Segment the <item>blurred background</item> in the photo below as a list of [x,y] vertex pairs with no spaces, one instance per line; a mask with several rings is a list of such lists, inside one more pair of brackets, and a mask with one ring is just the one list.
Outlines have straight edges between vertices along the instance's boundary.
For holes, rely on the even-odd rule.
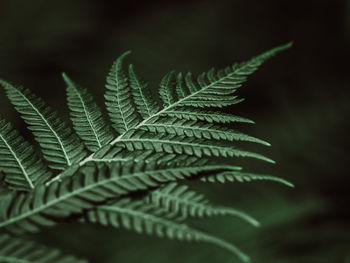
[[[272,59],[250,78],[238,94],[247,101],[231,107],[227,111],[255,120],[257,125],[238,127],[243,131],[272,143],[270,148],[257,146],[253,149],[276,160],[275,166],[249,160],[242,160],[247,170],[279,176],[291,181],[297,186],[292,189],[273,183],[260,182],[245,184],[212,185],[194,184],[194,188],[204,193],[216,203],[240,208],[259,219],[263,227],[256,229],[233,218],[217,218],[197,221],[199,227],[223,237],[239,246],[253,258],[253,262],[272,263],[309,263],[350,262],[349,161],[349,132],[346,125],[349,121],[350,105],[349,79],[350,41],[350,0],[318,0],[290,1],[271,0],[171,1],[120,1],[66,0],[55,1],[33,0],[0,0],[0,77],[25,86],[31,89],[64,115],[69,116],[65,100],[65,88],[60,74],[64,71],[83,87],[88,87],[102,107],[105,77],[114,59],[126,50],[134,51],[127,62],[135,65],[136,70],[156,93],[160,79],[167,72],[174,69],[184,72],[189,70],[197,74],[214,66],[220,68],[256,55],[279,44],[294,41],[293,48]],[[150,262],[154,263],[217,262],[233,263],[237,260],[221,249],[204,244],[183,243],[159,239],[121,230],[77,224],[63,224],[30,237],[52,246],[90,259],[92,263],[122,263]],[[1,114],[11,121],[30,139],[24,125],[2,92],[0,98]]]

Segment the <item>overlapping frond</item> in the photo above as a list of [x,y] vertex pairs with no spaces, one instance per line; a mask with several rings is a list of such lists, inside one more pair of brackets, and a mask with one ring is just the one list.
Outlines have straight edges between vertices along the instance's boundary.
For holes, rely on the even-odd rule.
[[109,125],[105,121],[102,116],[101,111],[95,102],[91,94],[85,89],[76,86],[74,82],[63,72],[63,78],[66,83],[67,87],[67,97],[68,105],[70,110],[70,114],[74,129],[77,133],[86,146],[90,151],[94,152],[103,146],[109,143],[114,137]]
[[13,127],[10,123],[0,117],[0,171],[4,171],[5,182],[10,187],[17,190],[29,190],[34,188],[38,183],[42,182],[50,177],[51,173],[43,162],[36,153],[33,146],[24,139]]
[[248,182],[260,180],[273,181],[278,182],[290,187],[294,187],[294,185],[290,182],[284,179],[275,176],[259,174],[243,172],[239,171],[230,171],[226,172],[223,172],[215,174],[204,176],[200,179],[202,180],[200,181],[213,183],[217,182],[219,183],[234,182]]
[[243,212],[229,207],[217,206],[212,205],[203,195],[189,189],[189,187],[185,185],[180,185],[174,182],[175,183],[170,183],[165,186],[150,192],[145,199],[148,203],[152,203],[158,207],[163,208],[169,213],[179,215],[183,218],[192,217],[206,217],[221,215],[229,215],[233,216],[238,217],[251,224],[255,226],[260,226],[259,222],[255,219]]
[[32,241],[16,238],[10,236],[6,234],[0,234],[0,262],[5,263],[87,263],[87,260],[77,259],[76,257],[62,254],[59,250],[50,248],[36,243]]
[[125,73],[122,67],[123,59],[131,52],[128,51],[118,58],[113,64],[107,77],[106,91],[105,93],[106,105],[109,116],[115,130],[121,134],[136,126],[140,122],[139,117],[137,113],[132,99],[131,90],[128,78]]
[[50,167],[59,170],[64,170],[66,167],[78,162],[86,155],[86,152],[83,145],[76,134],[72,132],[72,131],[68,124],[59,117],[57,112],[53,110],[41,99],[35,95],[30,90],[20,87],[16,87],[0,79],[0,83],[6,90],[7,95],[14,106],[24,120],[28,125],[28,127],[33,133],[37,142],[40,144],[44,158],[48,161]]
[[190,158],[186,159],[174,156],[166,162],[162,161],[163,155],[158,155],[158,158],[151,157],[150,160],[133,160],[125,162],[115,162],[110,166],[105,165],[98,163],[88,165],[81,169],[73,176],[65,178],[62,182],[54,182],[47,186],[42,185],[28,194],[15,193],[7,198],[0,200],[0,207],[2,207],[0,218],[0,228],[5,227],[11,231],[16,232],[28,231],[33,232],[38,231],[40,226],[49,226],[55,224],[55,221],[60,218],[65,218],[73,214],[78,214],[110,198],[114,198],[140,190],[145,190],[151,187],[156,187],[164,183],[188,178],[201,172],[232,170],[237,170],[235,166],[212,164],[204,159]]
[[165,237],[171,239],[183,241],[190,241],[205,242],[213,244],[223,248],[238,256],[243,262],[249,262],[249,257],[234,245],[217,237],[196,229],[176,220],[173,215],[168,213],[164,210],[152,204],[146,204],[141,201],[134,201],[127,199],[121,199],[113,204],[100,206],[93,210],[88,212],[86,218],[89,222],[98,223],[102,225],[115,227],[118,228],[120,227],[135,231],[138,233],[144,233],[150,235],[156,235],[159,237]]

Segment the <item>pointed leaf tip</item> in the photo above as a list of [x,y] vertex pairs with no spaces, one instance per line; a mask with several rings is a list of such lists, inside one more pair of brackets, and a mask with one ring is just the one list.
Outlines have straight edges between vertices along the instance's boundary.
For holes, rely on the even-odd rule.
[[66,83],[69,82],[71,82],[71,80],[65,72],[62,72],[61,75],[63,79]]
[[120,57],[120,58],[124,58],[126,56],[131,54],[133,52],[130,50],[128,50],[123,53],[122,54]]

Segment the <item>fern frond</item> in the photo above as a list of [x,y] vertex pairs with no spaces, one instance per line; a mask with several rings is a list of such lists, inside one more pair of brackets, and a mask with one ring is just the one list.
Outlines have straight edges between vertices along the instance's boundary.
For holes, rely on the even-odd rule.
[[210,243],[226,249],[237,256],[241,260],[244,262],[249,262],[250,260],[248,256],[235,246],[217,237],[193,228],[183,223],[178,222],[174,217],[158,207],[148,203],[148,205],[141,201],[134,201],[127,199],[123,199],[111,205],[98,206],[96,209],[88,212],[86,218],[88,222],[97,223],[102,225],[115,227],[117,228],[121,227],[135,231],[140,234],[144,233],[150,235],[156,235],[159,237],[164,237],[181,241],[193,241]]
[[278,182],[290,187],[294,187],[294,185],[290,182],[284,179],[278,177],[267,175],[251,173],[244,172],[238,171],[227,171],[229,172],[224,172],[218,173],[214,175],[209,175],[201,177],[201,181],[206,182],[214,183],[217,182],[221,183],[232,182],[249,182],[259,180],[273,181]]
[[129,67],[129,71],[130,85],[132,89],[132,93],[137,109],[141,116],[145,119],[157,113],[160,109],[158,103],[153,99],[151,94],[148,88],[147,89],[147,84],[140,78],[136,75],[132,64]]
[[79,214],[86,209],[90,209],[97,204],[105,201],[110,198],[116,198],[122,195],[141,190],[145,190],[159,185],[164,183],[188,178],[202,172],[230,170],[237,170],[237,167],[233,166],[213,164],[208,163],[205,159],[189,158],[185,159],[180,157],[174,156],[166,162],[163,161],[164,155],[158,155],[156,159],[153,155],[150,159],[137,160],[133,160],[126,162],[115,162],[109,166],[99,164],[101,163],[87,165],[81,169],[73,176],[67,177],[59,183],[54,182],[47,186],[43,185],[37,188],[29,194],[15,193],[7,198],[0,200],[0,207],[2,207],[0,217],[0,228],[5,227],[14,232],[18,232],[27,231],[34,232],[38,231],[40,226],[49,226],[55,224],[55,221],[60,218],[65,218],[73,214]]
[[11,102],[24,120],[28,125],[28,127],[33,133],[37,142],[40,144],[44,157],[48,162],[51,169],[64,170],[66,167],[78,162],[85,157],[86,153],[84,146],[76,135],[72,131],[68,124],[61,119],[55,111],[45,104],[42,99],[33,94],[30,90],[20,87],[16,87],[3,80],[0,80],[0,84],[4,87]]
[[[269,58],[291,45],[287,44],[273,49],[249,60],[220,70],[212,69],[200,75],[194,80],[191,73],[186,74],[170,72],[161,81],[159,93],[164,105],[161,109],[143,80],[137,76],[131,64],[127,75],[123,69],[123,59],[131,52],[126,52],[114,62],[107,77],[105,97],[108,114],[118,134],[116,138],[102,117],[102,113],[87,90],[78,87],[63,73],[63,77],[67,85],[68,104],[76,134],[59,118],[57,113],[27,89],[14,86],[0,79],[0,85],[4,86],[10,100],[25,121],[39,143],[50,168],[59,170],[59,174],[41,184],[50,173],[43,162],[36,156],[32,147],[5,121],[0,119],[0,176],[5,172],[4,181],[0,178],[0,188],[4,184],[19,190],[32,190],[28,192],[7,190],[0,194],[0,227],[15,233],[36,232],[43,226],[51,226],[63,220],[73,219],[87,214],[90,221],[133,229],[140,232],[184,240],[194,240],[208,242],[227,249],[245,261],[250,259],[233,245],[216,237],[190,227],[180,222],[184,218],[192,216],[234,215],[258,226],[257,221],[242,212],[230,208],[213,206],[204,197],[185,187],[169,183],[185,179],[200,179],[205,182],[223,182],[262,180],[270,180],[294,186],[285,180],[276,177],[242,172],[240,167],[211,162],[206,157],[250,157],[273,163],[271,159],[259,154],[239,149],[232,145],[236,141],[252,142],[269,145],[267,142],[225,127],[221,124],[237,122],[254,123],[248,119],[203,108],[228,106],[243,101],[234,94],[250,74]],[[0,262],[2,253],[12,257],[19,251],[2,250],[2,246],[8,246],[0,234]],[[145,200],[134,201],[126,198],[143,197],[148,194]]]
[[88,149],[93,152],[97,150],[103,146],[109,143],[114,137],[114,136],[109,127],[103,118],[101,111],[95,102],[91,94],[89,94],[87,90],[76,86],[64,72],[62,75],[65,82],[67,86],[67,98],[68,104],[70,111],[71,119],[75,130]]
[[[244,63],[237,64],[224,70],[220,70],[216,72],[212,70],[198,78],[199,85],[192,81],[191,74],[186,74],[184,84],[181,73],[176,77],[173,71],[167,74],[161,81],[160,95],[164,104],[164,108],[135,125],[132,130],[121,134],[110,143],[113,145],[127,145],[127,149],[151,149],[158,152],[163,151],[173,153],[186,154],[200,156],[204,155],[209,156],[217,156],[230,157],[237,156],[237,151],[232,152],[229,147],[216,146],[216,141],[205,142],[201,141],[193,140],[193,136],[189,138],[184,130],[184,136],[167,136],[158,132],[144,134],[139,130],[147,129],[148,125],[157,125],[161,119],[160,116],[171,114],[179,110],[183,112],[183,118],[194,118],[196,120],[203,118],[212,121],[222,122],[235,120],[242,121],[233,116],[231,118],[226,115],[220,118],[216,112],[197,110],[189,117],[186,111],[193,109],[193,106],[217,106],[230,105],[241,101],[233,98],[230,94],[233,94],[238,86],[245,80],[245,76],[252,73],[264,62],[275,54],[289,47],[289,44],[271,50]],[[270,159],[255,155],[258,159],[264,159],[272,162]],[[244,156],[251,156],[255,154],[243,152]],[[205,81],[205,77],[211,79],[209,84]],[[202,117],[198,114],[197,118],[192,116],[202,112]],[[217,134],[212,133],[210,137],[214,138]],[[231,137],[226,134],[226,138],[233,138]],[[175,141],[170,143],[169,139]],[[180,89],[176,92],[175,88]]]
[[123,60],[130,52],[129,50],[119,57],[113,64],[108,75],[107,80],[105,97],[107,110],[114,128],[117,132],[121,134],[129,130],[137,125],[140,121],[132,100],[131,91],[128,78],[125,73],[122,67]]
[[16,190],[28,190],[32,189],[40,182],[51,177],[51,173],[47,167],[35,152],[34,147],[26,141],[24,139],[13,127],[10,123],[0,117],[0,170],[5,173],[5,181],[8,186]]
[[156,133],[160,133],[175,134],[181,136],[194,137],[200,139],[213,139],[217,140],[238,141],[243,141],[259,143],[267,146],[271,145],[267,142],[253,137],[233,130],[226,127],[221,126],[214,124],[210,124],[203,122],[199,121],[169,118],[162,118],[152,123],[146,124],[141,128]]
[[62,254],[59,250],[46,247],[40,244],[35,243],[35,242],[17,238],[10,237],[9,235],[4,234],[0,234],[0,262],[5,263],[87,263],[87,260],[78,259],[72,256]]
[[211,123],[230,123],[237,122],[254,124],[254,121],[241,117],[230,114],[226,114],[222,112],[208,111],[202,109],[194,108],[178,107],[175,109],[171,110],[167,110],[161,113],[161,116],[165,116],[175,117],[179,119],[181,119],[197,121],[197,120],[204,121]]
[[125,145],[125,146],[129,151],[140,150],[152,150],[156,152],[162,152],[180,154],[193,155],[199,157],[205,156],[226,157],[249,157],[258,159],[272,163],[274,163],[274,161],[262,155],[242,150],[239,149],[233,146],[228,146],[218,141],[210,141],[191,137],[179,136],[175,134],[170,135],[162,133],[152,133],[145,131],[136,131],[128,134],[124,138],[119,140],[119,146]]
[[215,206],[211,205],[207,199],[205,199],[204,195],[196,193],[195,191],[189,190],[189,187],[185,185],[180,185],[174,182],[175,183],[170,183],[165,186],[158,189],[152,191],[147,195],[145,199],[147,203],[152,203],[158,207],[165,209],[168,212],[176,215],[180,215],[184,218],[191,217],[206,217],[221,215],[229,215],[233,216],[238,217],[251,224],[256,227],[261,224],[255,219],[243,212],[229,207]]

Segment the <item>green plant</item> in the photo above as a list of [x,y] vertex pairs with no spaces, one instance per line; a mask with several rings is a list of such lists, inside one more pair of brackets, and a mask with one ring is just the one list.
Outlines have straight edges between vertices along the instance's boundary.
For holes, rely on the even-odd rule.
[[37,246],[30,242],[10,237],[5,231],[15,235],[39,231],[41,227],[54,225],[59,221],[75,218],[80,221],[130,229],[138,232],[181,240],[209,242],[229,250],[246,263],[250,258],[233,245],[217,237],[193,228],[184,223],[186,218],[222,215],[237,216],[255,226],[260,225],[257,221],[243,212],[230,208],[212,205],[201,195],[180,184],[190,180],[198,179],[204,182],[223,182],[262,180],[273,180],[292,186],[288,181],[275,177],[244,172],[240,166],[227,164],[223,161],[230,157],[251,157],[274,163],[270,158],[237,148],[231,143],[239,141],[270,145],[264,141],[233,130],[224,124],[239,122],[254,123],[248,119],[213,110],[242,102],[235,94],[238,87],[264,62],[277,53],[289,48],[291,43],[273,49],[249,60],[217,71],[213,69],[198,76],[197,81],[193,80],[191,73],[184,75],[170,72],[162,79],[159,92],[163,105],[159,105],[143,80],[136,75],[133,66],[125,74],[122,63],[128,51],[115,61],[107,78],[105,97],[107,110],[112,128],[104,119],[101,111],[88,91],[77,86],[63,73],[63,78],[67,85],[68,106],[74,130],[53,110],[29,90],[0,80],[9,99],[31,130],[41,149],[41,156],[4,118],[0,119],[0,168],[3,173],[1,186],[2,190],[0,222],[1,238],[0,256],[3,262],[77,262],[74,258],[57,256],[47,259],[53,252]]

